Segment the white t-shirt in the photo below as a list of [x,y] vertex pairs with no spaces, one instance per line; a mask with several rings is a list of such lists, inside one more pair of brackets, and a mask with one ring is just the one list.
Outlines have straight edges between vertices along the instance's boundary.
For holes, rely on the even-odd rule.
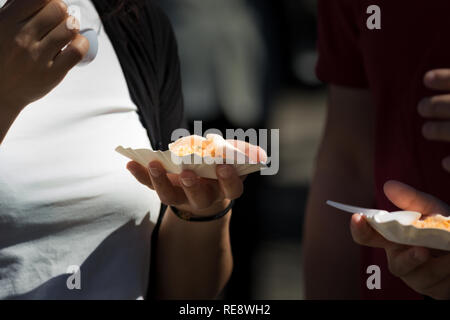
[[[97,58],[88,66],[74,68],[60,85],[44,98],[26,107],[17,118],[0,147],[0,298],[63,299],[140,299],[145,296],[148,283],[151,234],[160,210],[160,202],[155,192],[138,183],[126,169],[127,159],[115,152],[115,147],[122,145],[137,148],[151,148],[147,134],[139,119],[136,106],[131,101],[125,79],[115,52],[106,33],[102,30],[99,36],[99,50]],[[77,269],[72,266],[80,266],[80,273],[75,275],[66,273]]]

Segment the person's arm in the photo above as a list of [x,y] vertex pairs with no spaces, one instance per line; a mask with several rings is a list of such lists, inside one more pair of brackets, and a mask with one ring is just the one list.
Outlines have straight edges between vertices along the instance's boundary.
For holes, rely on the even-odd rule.
[[[16,0],[7,2],[0,11],[0,145],[14,121],[23,108],[44,96],[60,83],[70,69],[76,65],[82,59],[89,49],[89,44],[86,38],[78,34],[79,22],[73,17],[68,16],[67,7],[62,0]],[[65,46],[65,50],[61,51]]]
[[374,108],[371,95],[368,90],[331,86],[329,94],[327,122],[323,138],[316,162],[315,174],[308,202],[304,233],[304,276],[306,295],[306,299],[341,299],[360,298],[360,247],[353,242],[349,229],[350,217],[326,205],[326,200],[332,200],[357,204],[364,207],[372,207],[374,200],[374,167],[373,163],[374,145]]
[[231,274],[233,266],[233,261],[229,236],[229,227],[231,216],[231,212],[224,217],[216,221],[201,223],[183,221],[174,215],[168,208],[159,231],[157,262],[158,275],[157,280],[157,299],[209,299],[217,297],[223,289]]
[[[213,299],[219,295],[231,275],[233,263],[229,235],[229,225],[231,217],[231,212],[217,220],[209,222],[189,222],[176,217],[169,207],[166,212],[160,227],[157,244],[156,265],[156,299]],[[230,201],[239,197],[243,191],[243,178],[238,176],[234,168],[228,165],[218,165],[216,171],[219,180],[201,179],[193,171],[183,171],[180,175],[168,174],[159,162],[152,162],[147,169],[135,162],[129,162],[128,168],[138,181],[156,191],[164,204],[173,206],[180,210],[191,213],[197,216],[210,216],[222,211],[229,205]],[[265,153],[259,148],[253,153],[253,147],[244,142],[247,155],[258,155],[255,160],[265,160]],[[241,147],[238,143],[236,147]]]
[[[222,290],[231,274],[232,266],[231,249],[228,230],[231,212],[217,220],[209,222],[195,222],[185,221],[176,216],[169,207],[165,213],[158,235],[156,261],[156,289],[154,294],[156,299],[212,299],[217,297]],[[227,176],[222,178],[222,171],[217,170],[219,181],[200,179],[193,171],[184,171],[179,175],[167,174],[163,166],[158,162],[152,162],[147,169],[132,161],[127,167],[137,180],[157,192],[163,204],[174,206],[178,209],[199,216],[210,216],[222,211],[229,205],[231,199],[239,198],[243,190],[243,183],[231,166],[223,165],[219,167],[227,172]]]

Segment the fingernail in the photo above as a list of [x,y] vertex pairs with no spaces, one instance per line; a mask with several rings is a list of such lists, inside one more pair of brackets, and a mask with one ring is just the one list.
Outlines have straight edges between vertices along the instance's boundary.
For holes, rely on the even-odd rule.
[[195,180],[191,178],[181,178],[181,182],[182,182],[184,186],[188,187],[192,187],[195,183]]
[[79,30],[80,28],[80,24],[78,20],[75,17],[71,16],[67,18],[66,25],[66,26],[68,30]]
[[66,3],[63,1],[58,2],[59,6],[60,5],[63,10],[67,12],[68,11],[68,7]]
[[435,72],[428,72],[425,77],[425,80],[428,82],[432,82],[436,77],[436,76]]
[[363,214],[358,214],[357,218],[357,222],[361,229],[362,226],[365,229],[367,229],[368,225],[366,224],[365,217]]
[[157,168],[151,167],[149,167],[150,174],[154,177],[156,178],[160,176],[161,175],[161,171]]
[[354,216],[353,214],[351,221],[351,225],[352,229],[357,228],[358,228],[359,225],[361,220],[361,216],[359,214],[355,214]]
[[218,168],[218,174],[220,177],[225,179],[230,177],[231,175],[231,171],[229,167],[227,166],[222,166]]

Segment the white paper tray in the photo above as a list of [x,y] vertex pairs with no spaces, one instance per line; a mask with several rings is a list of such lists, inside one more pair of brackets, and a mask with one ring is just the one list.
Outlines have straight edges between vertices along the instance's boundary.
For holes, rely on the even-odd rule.
[[[221,158],[212,158],[208,157],[202,158],[197,155],[190,155],[183,157],[173,156],[171,151],[154,151],[147,149],[136,149],[126,148],[119,146],[116,151],[128,158],[137,162],[146,168],[151,161],[160,161],[168,173],[180,174],[184,170],[192,170],[200,177],[212,179],[217,179],[216,170],[216,164],[225,161]],[[256,172],[267,166],[263,163],[247,163],[245,164],[230,164],[236,169],[239,176],[247,175]],[[173,161],[174,158],[177,161]]]
[[[422,214],[417,212],[405,211],[389,212],[382,210],[360,208],[346,205],[331,201],[328,201],[327,204],[341,210],[353,213],[359,213],[364,215],[371,226],[386,239],[392,242],[407,245],[424,247],[446,251],[450,251],[450,231],[444,229],[432,228],[420,228],[411,224],[421,218]],[[450,218],[438,215],[440,219],[450,220]]]

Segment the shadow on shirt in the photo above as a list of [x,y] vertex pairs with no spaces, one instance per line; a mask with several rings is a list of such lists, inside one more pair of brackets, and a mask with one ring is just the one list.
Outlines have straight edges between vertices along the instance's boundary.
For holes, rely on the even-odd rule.
[[[69,289],[67,284],[69,279],[69,283],[74,283],[72,274],[68,273],[59,275],[49,280],[27,293],[10,297],[9,299],[18,300],[30,299],[35,300],[61,300],[104,299],[112,300],[119,299],[137,299],[145,297],[147,289],[149,270],[151,233],[146,230],[154,230],[154,223],[151,222],[149,212],[138,226],[134,221],[130,221],[106,237],[100,244],[87,258],[80,267],[80,289]],[[125,241],[123,234],[128,234]],[[138,267],[137,263],[146,264]],[[139,258],[139,254],[141,261],[135,261]]]

